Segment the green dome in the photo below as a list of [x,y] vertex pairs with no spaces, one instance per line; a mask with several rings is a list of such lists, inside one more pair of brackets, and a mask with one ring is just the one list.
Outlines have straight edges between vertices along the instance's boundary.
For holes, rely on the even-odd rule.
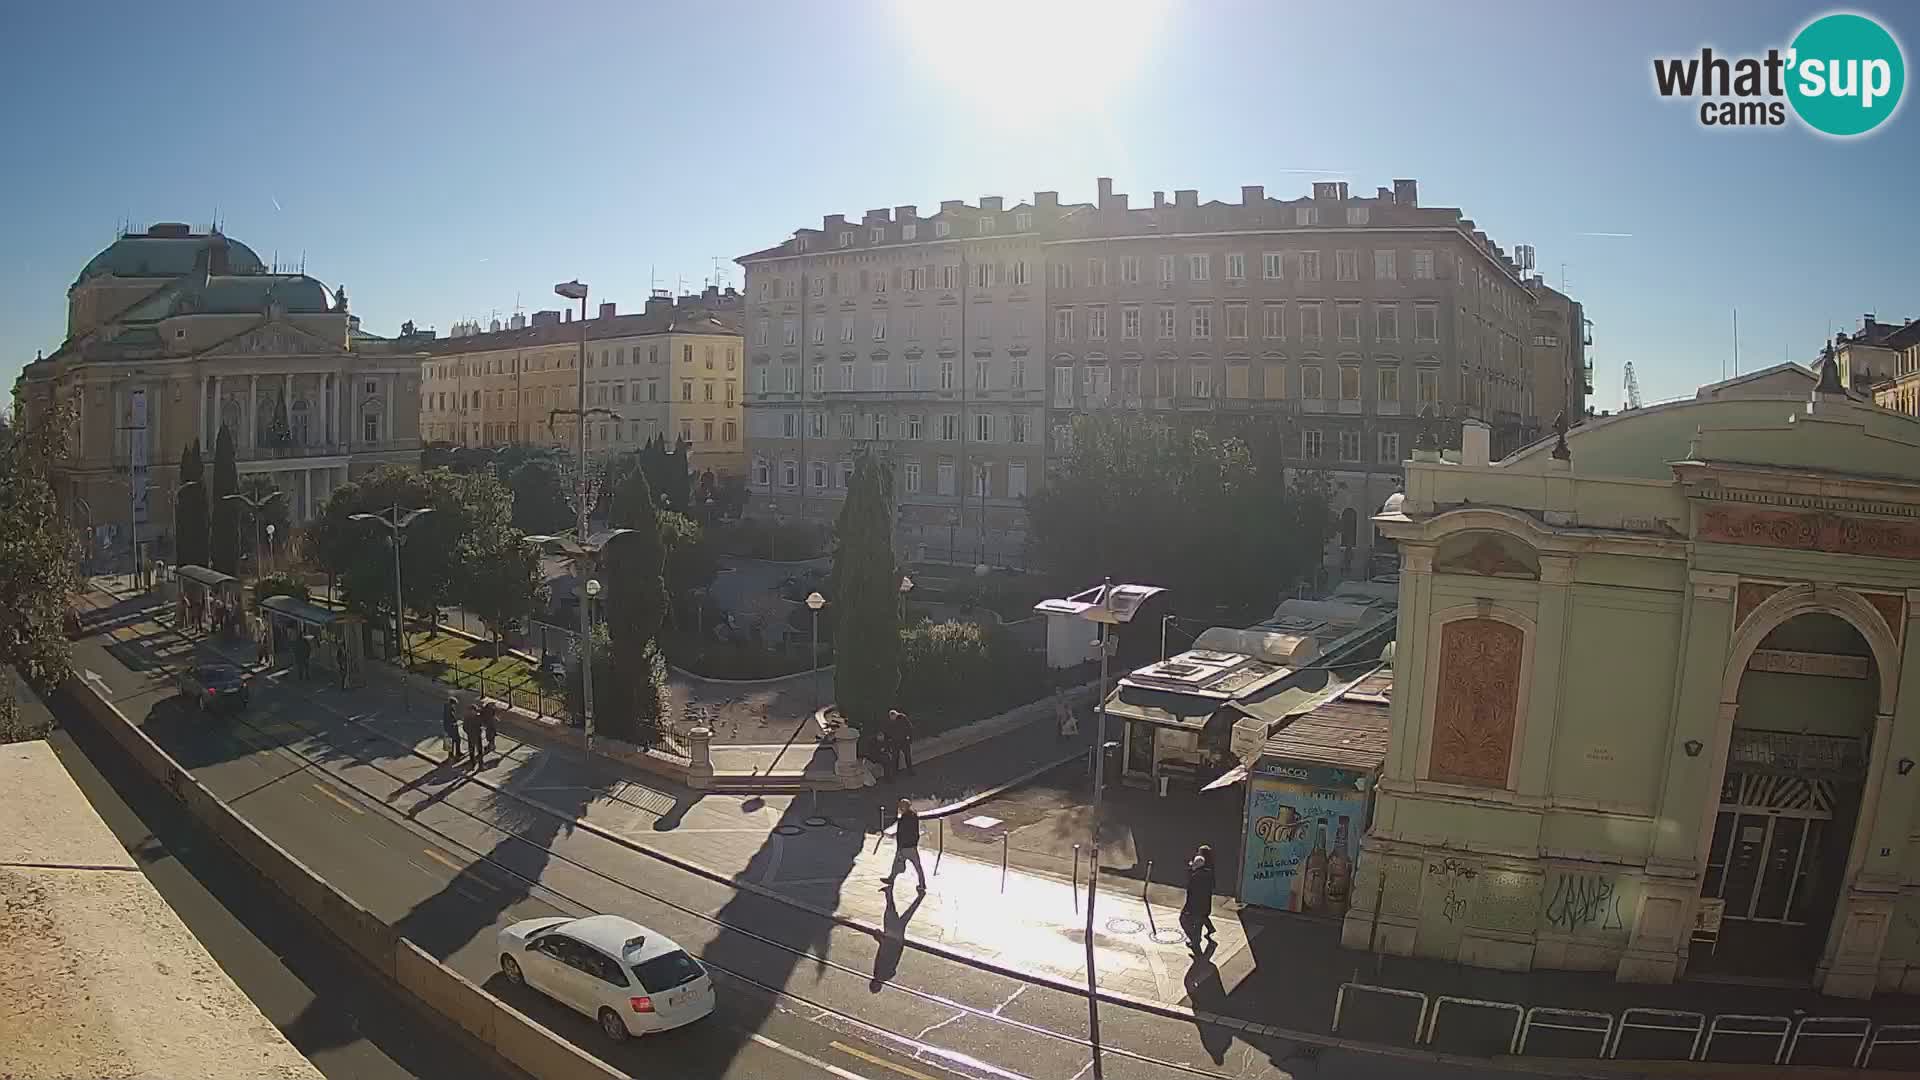
[[210,268],[215,248],[224,247],[226,266],[215,271],[228,274],[265,273],[266,267],[254,252],[244,244],[218,233],[192,234],[186,225],[155,225],[147,233],[123,236],[91,259],[75,281],[75,286],[97,276],[146,277],[166,277],[179,276]]

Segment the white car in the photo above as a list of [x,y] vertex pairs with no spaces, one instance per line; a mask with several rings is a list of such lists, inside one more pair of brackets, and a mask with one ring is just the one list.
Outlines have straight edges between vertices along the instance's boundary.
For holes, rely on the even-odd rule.
[[613,915],[595,915],[581,918],[551,917],[520,921],[499,931],[500,970],[512,984],[529,986],[555,1000],[597,1020],[608,1037],[614,1041],[680,1027],[709,1015],[715,1008],[714,988],[705,969],[674,941],[631,920]]

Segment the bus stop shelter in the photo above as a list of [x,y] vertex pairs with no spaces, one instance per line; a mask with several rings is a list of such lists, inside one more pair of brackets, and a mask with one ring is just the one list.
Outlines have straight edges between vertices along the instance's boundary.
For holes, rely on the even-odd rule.
[[174,597],[177,625],[203,627],[207,625],[213,602],[217,601],[231,611],[238,611],[242,601],[242,586],[238,578],[204,566],[190,564],[177,567],[173,573],[177,591]]
[[350,687],[364,685],[364,640],[362,620],[356,616],[324,607],[292,596],[276,595],[260,600],[259,610],[269,623],[277,657],[281,642],[304,636],[311,640],[311,660],[314,667],[327,672],[340,685]]

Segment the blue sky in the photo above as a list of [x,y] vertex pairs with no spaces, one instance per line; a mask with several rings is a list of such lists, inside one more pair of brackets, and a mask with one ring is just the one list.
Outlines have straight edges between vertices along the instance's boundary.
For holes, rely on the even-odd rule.
[[[626,309],[642,302],[652,279],[696,286],[729,260],[832,213],[1001,193],[1012,203],[1041,188],[1085,200],[1102,174],[1143,201],[1156,187],[1236,200],[1241,183],[1292,196],[1318,178],[1347,179],[1357,191],[1414,176],[1424,204],[1461,206],[1501,245],[1534,244],[1543,274],[1584,301],[1596,325],[1597,405],[1618,407],[1622,362],[1632,359],[1649,400],[1679,395],[1718,377],[1732,356],[1731,309],[1740,307],[1742,369],[1813,356],[1828,329],[1853,329],[1862,313],[1920,317],[1920,120],[1911,104],[1868,139],[1829,141],[1799,128],[1707,131],[1690,105],[1656,98],[1649,69],[1653,56],[1780,47],[1824,5],[1773,3],[1372,3],[1356,7],[1259,0],[985,0],[962,5],[846,2],[673,5],[582,0],[563,19],[541,5],[342,2],[298,5],[32,5],[18,9],[0,46],[0,99],[8,102],[5,243],[0,245],[0,378],[64,336],[64,288],[120,222],[220,219],[227,233],[349,292],[368,329],[391,334],[405,318],[443,329],[460,318],[552,306],[551,282],[577,276]],[[1915,62],[1920,10],[1886,2],[1857,8],[1891,27]]]

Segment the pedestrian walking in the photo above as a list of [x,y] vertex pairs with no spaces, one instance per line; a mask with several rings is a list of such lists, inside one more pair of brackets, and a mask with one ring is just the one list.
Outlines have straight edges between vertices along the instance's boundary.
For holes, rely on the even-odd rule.
[[1186,892],[1179,920],[1190,950],[1198,954],[1203,948],[1202,932],[1211,937],[1214,932],[1211,916],[1211,906],[1216,880],[1212,848],[1202,843],[1189,861]]
[[1078,735],[1079,731],[1077,719],[1064,693],[1056,694],[1055,709],[1058,737],[1064,740]]
[[880,887],[884,890],[892,890],[895,879],[909,862],[914,867],[918,878],[918,891],[926,892],[926,876],[918,851],[919,833],[919,819],[909,800],[903,798],[898,801],[895,828],[896,851],[890,872]]
[[461,725],[460,706],[457,696],[449,694],[444,705],[443,716],[443,731],[448,752],[447,760],[451,763],[459,761],[461,757]]
[[896,775],[903,769],[909,776],[914,773],[912,754],[913,729],[909,717],[901,710],[890,710],[885,731],[885,753],[889,774]]
[[464,716],[464,724],[470,764],[476,771],[484,767],[480,710],[477,704],[467,706]]
[[489,755],[494,754],[498,730],[498,703],[491,700],[484,700],[481,706],[481,727],[484,740],[485,753]]

